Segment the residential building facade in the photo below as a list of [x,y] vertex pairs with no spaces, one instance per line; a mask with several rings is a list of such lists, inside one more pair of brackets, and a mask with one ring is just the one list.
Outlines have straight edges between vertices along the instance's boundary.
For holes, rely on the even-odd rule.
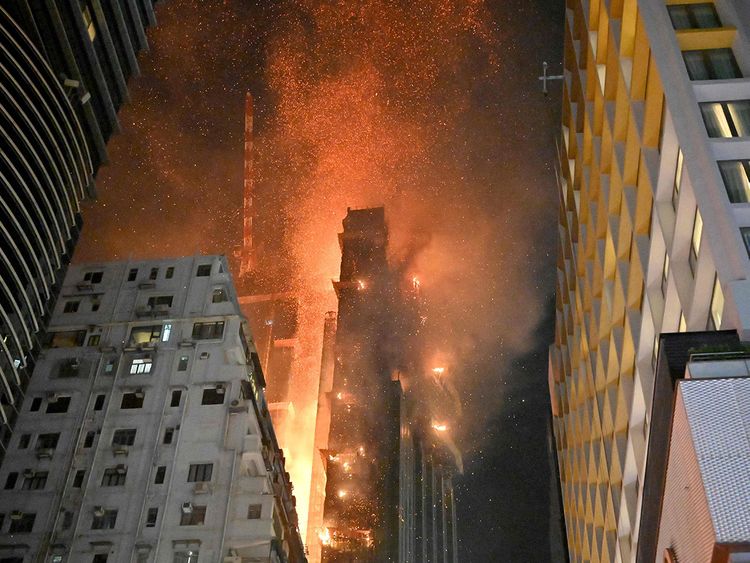
[[276,438],[262,387],[266,383],[223,256],[197,256],[171,260],[71,265],[50,323],[46,346],[36,365],[6,458],[0,467],[0,559],[22,563],[40,560],[62,562],[305,562],[291,483]]
[[81,229],[81,200],[95,195],[94,174],[107,159],[105,145],[111,134],[119,129],[116,112],[127,98],[126,79],[139,72],[135,53],[147,47],[144,27],[154,23],[152,0],[44,2],[40,0],[0,0],[0,41],[2,53],[0,100],[4,109],[0,118],[0,190],[4,193],[0,208],[0,331],[0,461],[5,452],[43,333]]
[[707,2],[660,0],[566,0],[558,262],[555,343],[550,349],[550,386],[568,543],[572,561],[635,561],[640,537],[652,531],[639,529],[655,375],[661,333],[731,328],[747,339],[750,326],[750,206],[750,65],[748,3],[734,0]]

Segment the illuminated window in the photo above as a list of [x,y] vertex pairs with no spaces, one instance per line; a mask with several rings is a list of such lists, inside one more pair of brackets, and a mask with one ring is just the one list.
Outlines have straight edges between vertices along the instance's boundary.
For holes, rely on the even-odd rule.
[[159,342],[162,332],[162,325],[151,325],[149,326],[140,326],[132,328],[129,341],[131,346],[142,344],[154,344]]
[[195,550],[191,550],[187,551],[179,551],[174,553],[173,563],[198,563],[199,557],[199,552]]
[[93,334],[88,337],[87,344],[88,347],[95,347],[99,345],[101,339],[101,335],[99,334]]
[[700,212],[696,209],[692,234],[691,239],[691,243],[688,261],[692,272],[695,275],[698,257],[700,250],[702,233],[703,223]]
[[693,50],[683,51],[682,54],[689,76],[691,80],[709,80],[742,78],[742,74],[732,51],[730,48],[721,48],[719,49]]
[[698,3],[696,4],[677,4],[667,6],[668,12],[673,25],[674,29],[678,30],[689,29],[704,29],[721,27],[721,23],[713,3]]
[[91,12],[90,7],[87,5],[82,8],[82,14],[84,22],[90,41],[94,41],[96,37],[96,27]]
[[724,295],[717,275],[715,278],[712,294],[708,321],[707,326],[708,330],[717,330],[721,328],[722,319],[724,307]]
[[731,203],[746,203],[750,202],[750,160],[731,160],[727,161],[719,161],[718,165],[729,199]]
[[153,361],[149,356],[145,358],[137,358],[133,359],[130,368],[130,374],[148,374],[152,371]]
[[712,138],[721,138],[744,137],[750,136],[750,100],[735,100],[737,101],[715,102],[708,102],[699,104],[701,111],[708,134]]
[[171,324],[168,323],[164,325],[163,329],[163,333],[161,338],[162,342],[166,342],[169,340],[172,328]]

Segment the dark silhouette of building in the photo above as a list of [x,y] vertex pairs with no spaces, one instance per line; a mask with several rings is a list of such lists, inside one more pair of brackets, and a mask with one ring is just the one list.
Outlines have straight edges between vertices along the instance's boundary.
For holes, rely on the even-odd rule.
[[135,53],[147,47],[144,27],[155,23],[151,0],[84,0],[45,1],[41,0],[0,0],[0,222],[0,440],[0,461],[5,453],[14,421],[63,278],[82,227],[80,202],[95,195],[94,177],[100,165],[107,161],[106,142],[119,128],[116,112],[127,98],[126,79],[139,72]]

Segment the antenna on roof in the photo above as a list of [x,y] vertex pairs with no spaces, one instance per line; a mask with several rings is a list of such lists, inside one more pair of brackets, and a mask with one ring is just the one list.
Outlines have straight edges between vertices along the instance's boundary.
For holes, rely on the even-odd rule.
[[547,86],[547,82],[553,80],[561,80],[564,78],[564,74],[558,75],[548,75],[548,63],[544,60],[543,65],[543,71],[542,75],[537,78],[542,82],[542,90],[544,95],[546,96],[549,94]]

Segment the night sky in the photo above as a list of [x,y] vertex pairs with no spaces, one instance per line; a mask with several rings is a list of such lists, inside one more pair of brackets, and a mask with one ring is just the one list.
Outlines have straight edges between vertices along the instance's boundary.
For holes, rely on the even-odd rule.
[[241,241],[244,97],[247,90],[255,97],[257,232],[262,265],[308,296],[310,319],[331,304],[330,279],[337,277],[339,253],[336,237],[347,208],[385,204],[391,235],[391,260],[419,276],[430,305],[427,328],[433,353],[446,362],[462,399],[463,413],[456,416],[455,441],[463,447],[466,470],[457,488],[461,561],[549,561],[549,469],[547,451],[548,403],[546,349],[552,339],[557,203],[554,168],[554,137],[559,130],[559,82],[545,99],[536,78],[545,59],[554,75],[561,70],[563,0],[172,0],[157,4],[158,25],[149,34],[151,50],[140,58],[142,75],[131,80],[131,100],[119,113],[123,131],[108,144],[111,163],[98,172],[98,200],[87,206],[76,261],[166,257],[202,252],[230,254]]

